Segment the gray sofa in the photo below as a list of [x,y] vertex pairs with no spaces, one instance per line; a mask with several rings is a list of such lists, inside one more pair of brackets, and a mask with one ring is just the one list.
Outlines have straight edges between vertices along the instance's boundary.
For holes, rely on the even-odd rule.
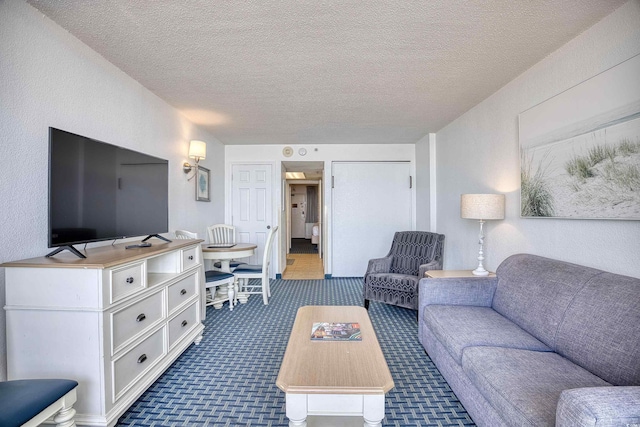
[[532,255],[520,254],[507,258],[497,269],[497,277],[474,277],[466,279],[421,279],[419,285],[419,340],[476,424],[485,426],[640,426],[640,279],[624,276]]

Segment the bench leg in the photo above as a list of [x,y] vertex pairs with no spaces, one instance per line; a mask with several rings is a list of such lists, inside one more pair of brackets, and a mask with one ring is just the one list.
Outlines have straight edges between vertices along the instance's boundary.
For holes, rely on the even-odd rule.
[[70,407],[64,408],[57,413],[53,419],[57,427],[76,427],[76,424],[74,420],[75,415],[76,411],[72,406],[68,406]]

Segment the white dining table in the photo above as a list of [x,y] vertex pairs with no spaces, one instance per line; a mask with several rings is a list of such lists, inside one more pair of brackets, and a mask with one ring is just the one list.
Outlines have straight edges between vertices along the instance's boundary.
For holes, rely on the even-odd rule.
[[254,256],[257,245],[250,243],[241,243],[230,245],[226,247],[215,246],[209,243],[204,243],[202,246],[203,259],[214,260],[219,260],[221,263],[221,270],[230,273],[230,261],[233,259],[239,259]]

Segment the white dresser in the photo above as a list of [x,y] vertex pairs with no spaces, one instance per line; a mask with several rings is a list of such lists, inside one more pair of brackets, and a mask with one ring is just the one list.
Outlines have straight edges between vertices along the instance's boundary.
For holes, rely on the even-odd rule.
[[78,425],[112,426],[140,395],[194,342],[198,344],[202,338],[204,310],[204,273],[200,240],[177,240],[170,243],[155,243],[149,248],[125,249],[123,244],[86,250],[84,260],[67,253],[51,258],[36,258],[2,264],[6,273],[6,298],[8,379],[43,378],[67,378],[79,381],[76,421]]

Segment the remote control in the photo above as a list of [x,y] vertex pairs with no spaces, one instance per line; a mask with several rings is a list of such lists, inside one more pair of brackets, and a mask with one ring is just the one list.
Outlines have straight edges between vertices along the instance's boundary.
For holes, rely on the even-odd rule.
[[126,249],[139,248],[151,247],[153,245],[150,243],[143,243],[139,244],[136,244],[125,246]]

